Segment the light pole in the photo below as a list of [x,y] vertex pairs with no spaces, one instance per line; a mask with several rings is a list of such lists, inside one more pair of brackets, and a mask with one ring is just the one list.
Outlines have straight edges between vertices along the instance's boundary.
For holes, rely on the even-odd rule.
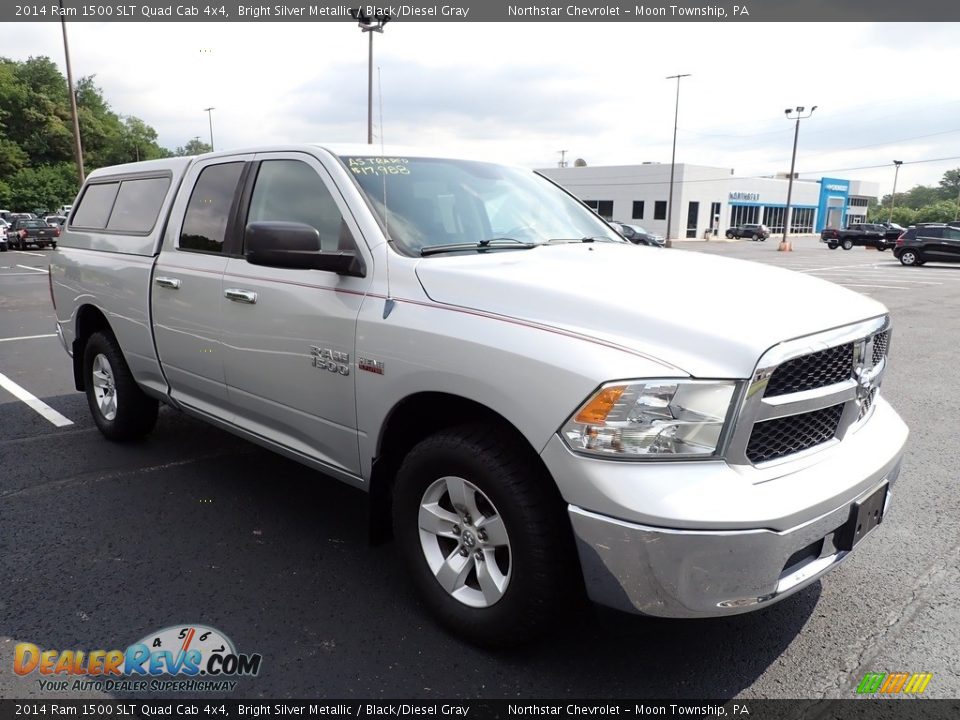
[[365,33],[369,33],[368,68],[368,107],[367,140],[368,144],[373,144],[373,72],[373,32],[382,33],[384,25],[391,19],[389,12],[377,13],[372,16],[367,15],[362,8],[349,9],[352,17],[358,21],[358,27]]
[[[785,109],[785,115],[788,120],[796,120],[795,132],[790,171],[788,181],[788,188],[784,219],[784,223],[783,238],[778,247],[778,251],[792,251],[792,244],[788,239],[788,235],[790,227],[791,202],[792,198],[792,187],[794,179],[796,154],[797,150],[800,120],[811,117],[817,106],[813,106],[810,110],[808,114],[804,115],[805,107],[799,106],[794,109],[789,108]],[[790,113],[796,113],[795,117]]]
[[204,109],[208,114],[209,129],[210,141],[210,149],[212,153],[214,150],[214,144],[212,122],[212,112],[216,107],[209,107]]
[[65,63],[66,67],[73,128],[75,159],[80,185],[85,181],[85,174],[81,141],[76,96],[73,83],[66,25],[64,17],[62,0],[58,0],[60,11],[65,57]]
[[891,202],[890,211],[888,219],[888,223],[893,223],[893,213],[895,205],[895,197],[897,181],[900,166],[903,164],[903,161],[893,160],[895,167],[895,176],[891,198]]
[[664,79],[676,79],[677,83],[676,92],[675,112],[670,176],[668,202],[667,205],[667,218],[666,243],[668,247],[672,245],[670,237],[672,217],[675,164],[676,140],[678,119],[679,99],[680,79],[684,77],[688,77],[692,74],[680,74],[672,76],[668,76]]
[[568,166],[565,160],[565,155],[568,150],[561,150],[557,152],[562,156],[557,166],[561,168]]

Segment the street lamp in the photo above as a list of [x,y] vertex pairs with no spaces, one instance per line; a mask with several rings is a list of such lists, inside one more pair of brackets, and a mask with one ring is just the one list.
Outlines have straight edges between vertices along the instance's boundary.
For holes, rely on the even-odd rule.
[[895,197],[898,174],[900,167],[903,163],[903,161],[893,160],[895,167],[895,176],[891,198],[890,215],[889,213],[888,223],[893,223],[893,213],[895,205]]
[[[798,141],[800,119],[810,118],[818,106],[813,106],[808,113],[804,116],[805,107],[799,106],[794,109],[789,108],[785,109],[785,115],[788,120],[796,120],[795,132],[790,171],[788,181],[788,190],[785,210],[784,221],[783,239],[778,247],[778,251],[792,251],[792,245],[788,239],[788,235],[790,228],[790,217],[791,211],[792,189],[795,171],[795,164]],[[791,115],[795,112],[795,116]]]
[[666,243],[668,247],[672,244],[670,238],[672,215],[675,166],[675,159],[677,128],[678,119],[679,99],[680,79],[684,77],[688,77],[692,74],[680,74],[673,76],[668,76],[664,79],[676,79],[677,83],[675,109],[675,115],[671,161],[671,166],[668,201],[667,206],[667,218]]
[[373,58],[373,32],[382,33],[384,25],[391,19],[389,12],[377,13],[371,16],[367,15],[362,8],[349,9],[351,17],[358,21],[358,27],[365,33],[369,33],[368,76],[368,109],[367,140],[368,144],[373,144],[373,125],[372,90],[373,80],[372,76]]
[[73,129],[75,158],[80,185],[85,181],[85,176],[76,97],[72,74],[66,26],[62,0],[58,0],[60,11],[68,85],[68,92],[70,101]]
[[216,107],[209,107],[204,109],[208,114],[209,127],[210,143],[210,151],[213,152],[214,150],[214,144],[212,124],[212,112]]

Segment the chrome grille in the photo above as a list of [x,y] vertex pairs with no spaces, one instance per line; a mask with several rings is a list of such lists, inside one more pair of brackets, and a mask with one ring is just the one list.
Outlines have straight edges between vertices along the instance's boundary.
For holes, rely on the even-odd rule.
[[874,365],[879,364],[881,360],[885,358],[887,352],[889,340],[889,330],[884,331],[876,334],[873,339],[873,347],[872,360]]
[[884,359],[889,347],[890,335],[889,317],[884,316],[784,342],[773,347],[762,356],[742,396],[742,403],[725,454],[731,463],[763,466],[844,438],[853,425],[867,421],[876,404],[886,365]]
[[854,343],[848,343],[843,345],[816,352],[786,361],[775,370],[768,383],[764,396],[771,397],[804,391],[823,387],[849,379],[853,373]]
[[755,464],[765,462],[806,450],[833,439],[837,432],[844,405],[841,403],[821,410],[755,423],[746,452],[749,460]]

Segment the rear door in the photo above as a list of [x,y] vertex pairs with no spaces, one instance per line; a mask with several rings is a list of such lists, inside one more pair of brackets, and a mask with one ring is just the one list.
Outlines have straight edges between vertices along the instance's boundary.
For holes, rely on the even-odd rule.
[[960,228],[950,227],[944,227],[942,245],[943,250],[942,259],[949,262],[960,262]]
[[929,261],[944,261],[945,249],[943,243],[943,227],[919,227],[917,230],[917,239],[920,244],[923,257]]
[[359,249],[368,269],[366,277],[348,277],[325,271],[252,266],[241,256],[227,261],[221,300],[226,384],[238,424],[324,465],[356,476],[360,473],[355,394],[355,333],[359,310],[370,284],[372,261],[350,211],[326,169],[317,158],[304,152],[258,153],[247,184],[243,225],[259,221],[302,222],[319,230],[322,250]]
[[235,217],[242,177],[252,155],[204,160],[193,166],[184,179],[183,188],[174,205],[163,249],[155,265],[151,292],[154,333],[158,356],[171,390],[171,397],[189,407],[225,420],[231,420],[224,375],[221,306],[223,273],[226,267],[231,243],[237,233]]

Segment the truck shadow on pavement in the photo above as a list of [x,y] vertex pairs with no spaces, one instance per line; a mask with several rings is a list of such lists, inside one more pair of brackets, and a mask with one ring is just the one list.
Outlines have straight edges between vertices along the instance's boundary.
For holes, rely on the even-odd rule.
[[[778,604],[752,614],[714,620],[674,621],[634,617],[589,606],[543,641],[509,652],[488,652],[463,643],[437,627],[415,597],[394,544],[368,545],[366,495],[292,462],[166,409],[158,429],[149,439],[124,449],[113,470],[77,475],[71,483],[43,482],[7,495],[4,523],[9,543],[2,571],[11,579],[0,596],[0,635],[12,640],[0,644],[0,664],[9,671],[17,642],[31,642],[45,649],[123,649],[148,634],[172,625],[200,623],[216,628],[232,639],[239,652],[263,655],[259,676],[241,679],[229,698],[664,698],[730,698],[751,685],[785,651],[812,614],[820,594],[819,583]],[[93,431],[24,444],[17,461],[47,468],[41,477],[63,475],[89,457],[111,457],[116,447]],[[0,692],[3,697],[49,696],[37,690],[37,672],[22,678],[4,671]],[[148,693],[114,695],[128,698],[185,697]],[[129,464],[139,454],[145,458],[137,468]]]

